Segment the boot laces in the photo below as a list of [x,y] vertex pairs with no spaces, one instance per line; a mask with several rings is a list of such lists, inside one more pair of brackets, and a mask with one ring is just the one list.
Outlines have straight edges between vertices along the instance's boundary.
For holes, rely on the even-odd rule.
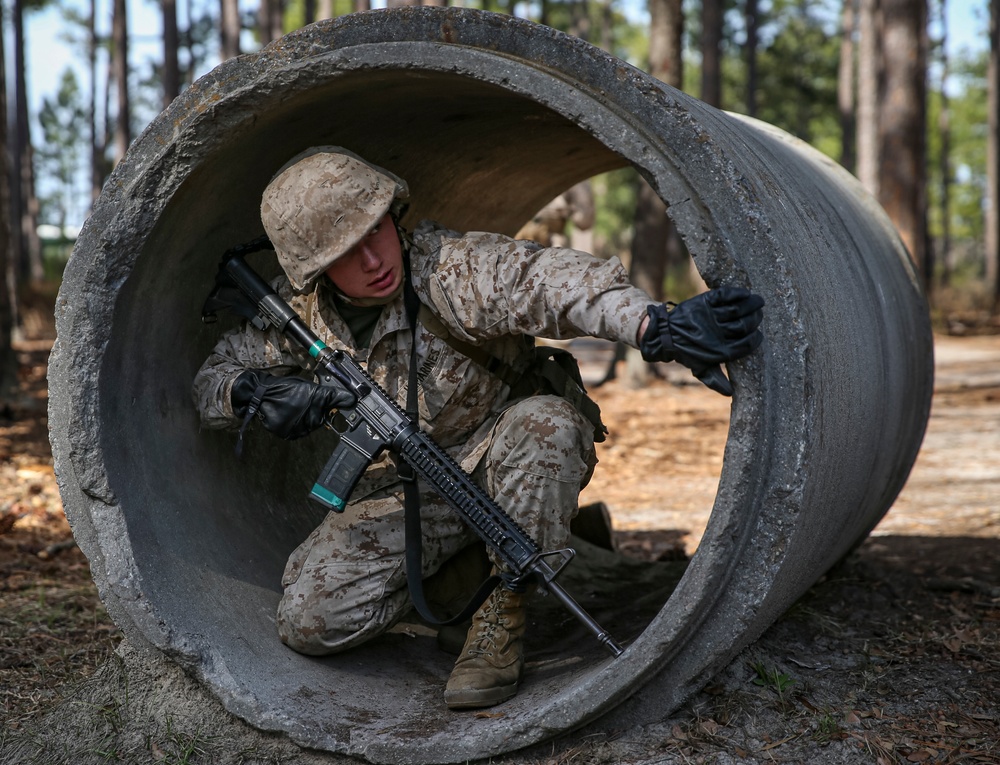
[[503,610],[506,603],[506,590],[502,590],[498,593],[494,593],[487,601],[481,611],[477,614],[476,619],[481,625],[477,632],[478,642],[470,647],[467,653],[471,656],[493,656],[495,650],[500,649],[496,641],[499,628],[506,628],[506,621],[503,614]]

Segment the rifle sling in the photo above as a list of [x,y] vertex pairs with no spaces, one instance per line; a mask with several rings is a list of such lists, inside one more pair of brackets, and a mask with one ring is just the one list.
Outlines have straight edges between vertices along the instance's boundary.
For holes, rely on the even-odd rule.
[[501,359],[490,353],[484,348],[464,341],[452,334],[438,316],[425,304],[420,301],[418,311],[418,318],[421,324],[432,333],[444,341],[452,348],[487,370],[513,389],[521,381],[523,375]]
[[[443,626],[459,624],[469,619],[501,581],[500,576],[492,575],[485,580],[466,605],[455,616],[442,620],[433,613],[426,600],[422,578],[422,534],[420,514],[420,496],[416,476],[409,465],[400,460],[397,469],[404,486],[404,521],[407,583],[411,599],[419,615],[433,626]],[[412,336],[410,366],[406,408],[408,416],[415,422],[419,422],[416,340],[417,317],[423,307],[410,281],[409,274],[409,263],[407,258],[404,292],[404,302]],[[421,316],[430,315],[429,310],[425,310]]]

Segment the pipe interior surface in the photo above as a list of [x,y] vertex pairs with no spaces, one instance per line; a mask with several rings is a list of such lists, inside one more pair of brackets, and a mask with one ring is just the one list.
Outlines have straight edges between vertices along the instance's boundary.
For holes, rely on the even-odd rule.
[[[50,423],[53,451],[66,511],[109,611],[129,639],[163,651],[198,676],[228,709],[259,728],[284,732],[303,745],[383,762],[458,762],[517,749],[614,711],[624,719],[654,719],[679,705],[710,673],[757,636],[883,516],[904,483],[923,435],[931,391],[930,328],[913,267],[884,216],[846,172],[773,128],[718,112],[580,41],[522,20],[462,9],[417,8],[358,14],[310,26],[252,54],[225,63],[195,83],[139,137],[108,182],[67,267],[57,309],[58,336],[50,365]],[[304,496],[332,447],[322,436],[285,443],[251,431],[243,460],[235,459],[233,433],[201,432],[190,394],[191,380],[226,323],[204,326],[199,317],[223,250],[261,234],[258,201],[271,175],[296,152],[319,143],[343,145],[405,177],[414,197],[408,224],[428,216],[456,229],[513,232],[545,203],[577,181],[631,164],[654,184],[709,284],[743,284],[766,297],[765,344],[754,356],[729,368],[736,386],[722,478],[708,530],[686,572],[667,565],[640,565],[586,546],[567,572],[567,587],[629,648],[613,660],[552,603],[536,610],[530,663],[522,691],[494,718],[448,711],[440,698],[453,658],[434,649],[433,637],[393,633],[340,656],[320,659],[298,655],[279,643],[274,623],[284,560],[323,516]],[[275,269],[272,257],[260,256],[260,269]]]

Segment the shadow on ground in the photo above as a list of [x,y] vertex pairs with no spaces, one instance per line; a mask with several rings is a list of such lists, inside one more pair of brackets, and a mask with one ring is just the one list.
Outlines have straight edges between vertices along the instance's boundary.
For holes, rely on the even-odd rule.
[[[883,536],[870,538],[817,584],[786,615],[675,714],[652,725],[632,726],[615,713],[585,728],[529,750],[492,759],[496,765],[707,763],[937,763],[1000,762],[1000,539]],[[172,665],[124,647],[88,680],[72,688],[56,706],[4,733],[0,760],[4,765],[175,762],[229,765],[256,763],[349,763],[350,759],[301,751],[278,737],[255,731],[223,711],[197,684]],[[484,714],[503,714],[501,706]]]

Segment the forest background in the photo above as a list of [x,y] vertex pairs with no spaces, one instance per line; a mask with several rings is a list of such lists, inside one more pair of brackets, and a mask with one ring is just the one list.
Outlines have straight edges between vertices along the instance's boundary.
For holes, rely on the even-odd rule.
[[[854,173],[887,210],[920,270],[938,329],[959,333],[996,329],[1000,289],[998,245],[997,61],[999,0],[539,0],[481,0],[481,8],[524,16],[581,37],[714,106],[763,119],[812,144]],[[8,116],[0,137],[0,259],[7,285],[0,293],[0,369],[12,372],[11,340],[23,333],[24,304],[52,299],[75,236],[109,174],[135,136],[184,88],[225,58],[255,50],[305,23],[371,7],[370,0],[213,0],[13,0],[3,7],[1,103]],[[596,211],[592,248],[598,255],[619,255],[632,265],[633,279],[652,293],[680,298],[702,287],[655,196],[630,169],[591,179]],[[390,5],[414,4],[414,0],[388,0]]]
[[[74,546],[59,503],[45,431],[45,374],[56,288],[75,236],[109,173],[135,137],[176,95],[224,58],[254,50],[308,21],[356,10],[349,0],[243,0],[52,0],[40,5],[14,0],[0,6],[0,110],[0,218],[0,371],[30,394],[5,400],[8,384],[0,382],[0,587],[1,716],[0,751],[29,719],[64,694],[62,686],[103,666],[121,637],[100,608],[86,561]],[[998,0],[547,0],[531,4],[483,0],[489,9],[515,13],[576,34],[710,104],[772,122],[821,150],[856,174],[887,210],[919,266],[938,331],[951,334],[1000,333],[998,257]],[[776,747],[794,762],[997,762],[997,553],[995,469],[999,338],[946,338],[935,339],[939,361],[978,359],[975,369],[938,370],[935,406],[947,431],[931,427],[910,497],[897,505],[884,535],[868,541],[849,566],[821,584],[816,596],[754,647],[751,679],[741,658],[723,680],[739,694],[711,687],[685,712],[638,737],[635,746],[678,752],[679,761],[696,761],[689,752],[759,750],[761,761],[773,761]],[[647,289],[679,299],[700,287],[657,199],[630,169],[591,179],[596,209],[592,248],[600,255],[620,255]],[[624,433],[667,432],[694,454],[722,454],[729,414],[721,398],[690,385],[670,387],[673,421],[664,406],[648,408],[649,423],[630,419]],[[627,494],[655,471],[665,481],[690,478],[693,465],[683,461],[672,475],[662,464],[668,449],[642,446],[657,464],[636,462],[631,475],[605,460]],[[198,731],[179,733],[168,721],[166,731],[140,725],[140,750],[192,752],[204,744]],[[624,421],[614,403],[640,410],[631,391],[602,388],[602,408]],[[579,761],[577,744],[569,743],[557,761]],[[640,762],[614,753],[586,761]],[[796,660],[838,669],[820,675]],[[625,465],[638,454],[635,446],[618,455]],[[622,507],[621,497],[606,490],[601,498]],[[716,482],[721,458],[705,465]],[[775,696],[770,706],[745,689]],[[799,695],[785,693],[785,682],[796,682]],[[53,727],[57,744],[70,739]]]

